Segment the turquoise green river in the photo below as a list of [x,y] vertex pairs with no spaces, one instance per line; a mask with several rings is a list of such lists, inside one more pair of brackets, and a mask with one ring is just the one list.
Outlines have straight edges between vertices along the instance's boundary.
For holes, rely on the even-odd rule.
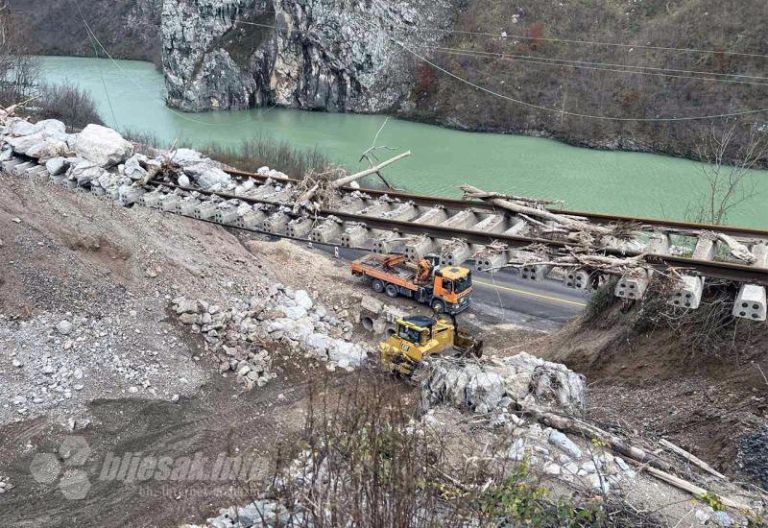
[[[413,155],[387,169],[385,173],[395,184],[414,192],[451,196],[459,196],[458,186],[467,182],[488,190],[564,201],[569,209],[625,215],[680,219],[704,196],[707,182],[700,163],[660,155],[592,150],[569,146],[552,140],[515,135],[464,132],[399,120],[390,119],[376,143],[399,149],[391,154],[410,149]],[[163,77],[152,65],[144,62],[44,56],[42,78],[51,83],[70,82],[89,92],[97,103],[99,112],[106,124],[117,129],[149,132],[168,144],[178,141],[200,147],[212,143],[235,145],[248,138],[264,137],[305,148],[316,148],[350,169],[358,168],[360,155],[369,146],[384,120],[384,116],[309,112],[273,108],[233,112],[183,113],[165,107]],[[747,188],[755,188],[757,192],[728,217],[729,224],[768,228],[768,171],[753,171],[748,177]]]

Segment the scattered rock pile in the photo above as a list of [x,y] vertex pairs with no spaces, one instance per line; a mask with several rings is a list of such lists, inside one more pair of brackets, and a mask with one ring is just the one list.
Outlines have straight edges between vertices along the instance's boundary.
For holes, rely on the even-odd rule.
[[10,321],[0,316],[0,348],[8,352],[10,368],[8,383],[0,384],[0,422],[28,419],[53,411],[73,430],[88,425],[86,402],[94,398],[127,396],[146,398],[169,399],[176,393],[187,394],[199,385],[203,372],[195,366],[197,362],[184,353],[183,342],[152,318],[139,313],[129,305],[124,312],[102,313],[98,318],[68,313],[43,313],[27,321]]
[[[107,195],[126,205],[134,204],[144,192],[143,183],[151,177],[157,177],[166,182],[216,192],[228,192],[245,197],[257,192],[251,179],[237,179],[224,172],[219,163],[194,150],[183,148],[167,152],[158,150],[154,157],[134,152],[134,145],[112,129],[98,125],[89,125],[79,133],[67,133],[65,124],[57,120],[45,120],[34,124],[17,117],[10,117],[0,131],[1,148],[0,161],[7,161],[15,154],[32,158],[45,167],[54,182],[88,190],[97,195]],[[272,178],[286,178],[285,173],[263,166],[257,173]],[[269,180],[274,192],[293,191],[292,186]],[[195,201],[198,197],[195,191],[174,191],[185,199]],[[241,204],[237,199],[226,204],[236,208]]]
[[299,508],[294,508],[294,511],[290,511],[280,502],[270,499],[259,499],[244,507],[233,507],[222,509],[217,517],[207,519],[205,525],[184,525],[180,528],[258,528],[287,527],[292,526],[310,528],[313,524],[307,513]]
[[173,300],[173,308],[182,323],[189,326],[192,333],[202,333],[208,348],[218,356],[221,372],[232,371],[237,372],[238,380],[249,389],[263,385],[275,376],[270,370],[272,358],[267,349],[277,341],[292,349],[302,351],[306,356],[326,362],[329,369],[341,368],[350,369],[361,364],[367,354],[364,346],[350,342],[352,324],[340,320],[314,301],[306,291],[291,289],[279,284],[273,284],[249,298],[238,300],[233,308],[225,309],[201,300],[192,300],[181,297]]
[[485,413],[509,407],[513,403],[523,407],[533,404],[542,409],[553,410],[571,415],[581,415],[585,406],[586,383],[584,377],[569,370],[563,365],[545,361],[525,353],[511,357],[470,362],[447,359],[435,360],[422,384],[422,407],[426,409],[441,403],[448,403],[460,409],[468,409],[478,413]]
[[555,429],[543,428],[537,423],[530,424],[514,415],[516,419],[510,421],[510,429],[514,439],[504,454],[500,454],[498,458],[519,462],[526,461],[533,470],[566,483],[605,493],[609,492],[612,486],[619,486],[628,479],[634,479],[637,475],[625,460],[596,446],[578,444],[567,435]]
[[14,487],[10,482],[9,478],[8,477],[0,476],[0,495],[1,495],[9,491]]

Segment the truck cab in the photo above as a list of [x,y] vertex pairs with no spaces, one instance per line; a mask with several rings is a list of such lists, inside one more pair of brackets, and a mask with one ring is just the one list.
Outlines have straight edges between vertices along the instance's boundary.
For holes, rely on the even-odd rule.
[[431,305],[434,310],[439,313],[444,313],[456,314],[465,310],[469,307],[472,288],[472,275],[469,269],[463,267],[451,266],[453,267],[436,268],[434,279]]

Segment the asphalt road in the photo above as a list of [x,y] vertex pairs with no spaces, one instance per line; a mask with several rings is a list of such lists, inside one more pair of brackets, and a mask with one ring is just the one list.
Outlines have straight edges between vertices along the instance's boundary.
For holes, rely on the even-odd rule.
[[[589,298],[589,293],[565,287],[559,282],[548,280],[537,282],[519,279],[519,274],[513,271],[501,271],[494,273],[473,271],[474,290],[472,296],[473,307],[471,311],[478,317],[490,323],[509,323],[544,330],[553,330],[559,328],[579,314],[585,308]],[[339,258],[347,263],[367,253],[366,252],[339,247]],[[335,248],[326,246],[314,246],[318,250],[332,254]]]

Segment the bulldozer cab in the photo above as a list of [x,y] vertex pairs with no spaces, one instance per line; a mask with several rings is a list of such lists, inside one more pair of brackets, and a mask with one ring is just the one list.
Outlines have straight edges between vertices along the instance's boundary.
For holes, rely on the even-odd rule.
[[393,372],[409,376],[422,361],[430,357],[448,352],[458,357],[481,356],[483,342],[460,330],[459,330],[455,316],[434,318],[426,316],[410,316],[398,320],[396,332],[379,345],[380,358],[384,366]]

